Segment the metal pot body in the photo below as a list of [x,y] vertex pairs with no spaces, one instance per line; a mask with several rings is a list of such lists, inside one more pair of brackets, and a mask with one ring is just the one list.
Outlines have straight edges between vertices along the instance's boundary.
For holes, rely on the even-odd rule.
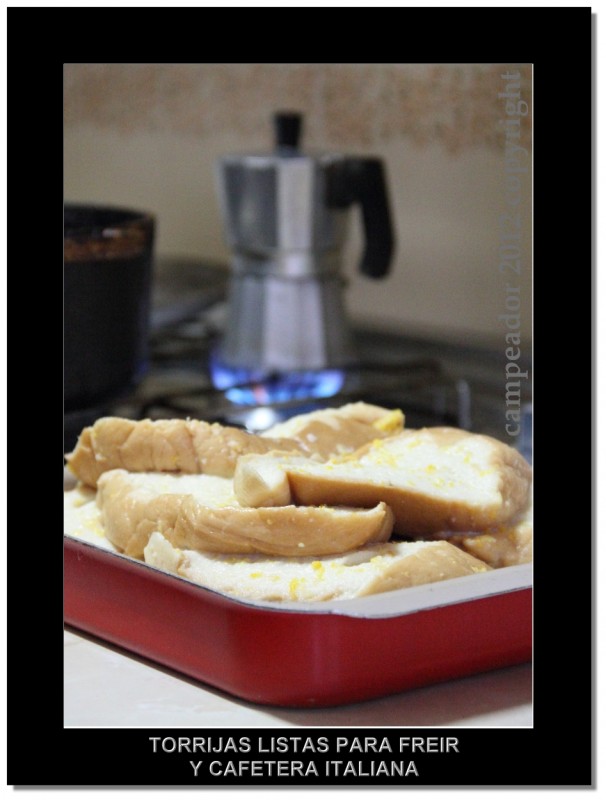
[[84,205],[67,205],[65,210],[64,259],[64,409],[67,413],[100,405],[120,395],[139,381],[147,370],[150,303],[153,262],[154,219],[148,214],[124,209]]

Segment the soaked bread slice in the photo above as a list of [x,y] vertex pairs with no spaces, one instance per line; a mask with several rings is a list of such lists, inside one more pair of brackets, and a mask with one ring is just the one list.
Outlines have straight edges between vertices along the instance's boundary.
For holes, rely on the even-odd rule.
[[404,426],[404,414],[398,409],[390,410],[382,407],[357,401],[337,408],[329,408],[295,416],[270,428],[261,435],[265,438],[285,438],[297,441],[302,452],[325,459],[335,456],[353,452],[370,441],[392,435],[401,431]]
[[428,536],[444,531],[481,531],[509,520],[528,506],[532,472],[529,465],[516,450],[493,438],[452,428],[439,427],[403,431],[395,436],[373,441],[352,454],[317,463],[290,455],[271,454],[239,459],[234,478],[234,488],[241,504],[256,505],[259,501],[268,506],[277,497],[279,502],[318,505],[325,504],[371,507],[380,502],[387,503],[395,515],[395,533],[412,538]]
[[532,504],[528,509],[510,521],[494,526],[483,532],[473,535],[451,536],[448,541],[495,568],[500,568],[533,562],[533,517]]
[[359,597],[488,571],[491,567],[446,542],[394,542],[366,546],[342,556],[303,557],[287,559],[250,556],[233,557],[177,548],[158,532],[153,532],[144,551],[145,561],[149,564],[189,579],[204,586],[239,598],[260,601],[305,601],[310,602]]
[[141,558],[152,532],[159,531],[176,547],[228,554],[262,554],[286,557],[291,556],[337,554],[353,550],[372,542],[384,542],[389,539],[393,528],[393,514],[383,502],[370,509],[286,506],[270,508],[240,507],[233,491],[233,482],[229,479],[207,475],[173,475],[158,473],[130,473],[123,470],[112,470],[103,474],[98,481],[97,501],[105,534],[110,542],[127,555]]
[[73,452],[67,456],[67,468],[82,482],[93,487],[104,472],[114,469],[123,469],[134,472],[163,472],[196,474],[205,473],[225,477],[233,475],[237,458],[244,453],[265,453],[275,449],[301,451],[298,443],[292,440],[280,439],[269,440],[232,427],[196,420],[173,419],[152,421],[148,419],[137,421],[115,417],[105,417],[96,421],[94,425],[83,430]]
[[68,469],[84,484],[95,487],[99,478],[104,472],[114,469],[123,469],[133,472],[160,472],[215,475],[222,477],[233,477],[237,459],[246,453],[261,454],[272,451],[297,452],[321,460],[333,455],[351,452],[371,440],[389,435],[403,427],[403,413],[363,403],[355,403],[338,408],[301,415],[271,429],[261,436],[233,427],[191,419],[151,420],[147,419],[138,421],[116,417],[104,417],[83,430],[73,452],[66,457]]

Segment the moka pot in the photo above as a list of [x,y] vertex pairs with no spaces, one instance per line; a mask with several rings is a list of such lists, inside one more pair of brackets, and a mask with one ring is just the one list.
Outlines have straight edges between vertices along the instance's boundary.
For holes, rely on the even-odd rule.
[[330,153],[306,154],[299,149],[301,114],[279,112],[275,117],[275,149],[269,154],[226,155],[218,163],[218,185],[227,241],[231,251],[231,275],[226,324],[221,344],[215,359],[215,383],[225,386],[250,380],[262,380],[285,376],[296,383],[296,376],[340,369],[356,361],[350,329],[345,310],[342,262],[349,208],[359,202],[364,230],[364,249],[360,263],[361,273],[376,280],[388,274],[393,248],[393,235],[383,165],[379,159]]

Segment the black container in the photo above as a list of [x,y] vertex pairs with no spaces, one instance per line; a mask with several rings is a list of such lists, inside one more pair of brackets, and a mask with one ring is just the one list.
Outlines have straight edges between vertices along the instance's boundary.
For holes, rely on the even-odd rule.
[[147,369],[154,230],[154,218],[147,213],[121,208],[69,204],[65,206],[64,223],[64,409],[66,416],[89,408],[98,407],[118,397],[141,379]]

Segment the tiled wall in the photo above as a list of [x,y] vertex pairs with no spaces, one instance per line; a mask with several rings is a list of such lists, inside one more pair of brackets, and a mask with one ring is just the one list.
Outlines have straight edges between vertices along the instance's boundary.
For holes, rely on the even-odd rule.
[[505,242],[502,215],[509,211],[521,212],[519,271],[512,274],[523,298],[520,319],[522,333],[528,338],[531,331],[531,70],[528,65],[280,64],[75,64],[65,66],[65,199],[136,205],[157,213],[159,253],[184,254],[213,259],[227,259],[214,184],[215,160],[225,152],[268,149],[272,144],[271,115],[276,109],[293,108],[305,113],[304,143],[308,148],[377,154],[385,159],[399,248],[390,277],[375,283],[356,275],[355,262],[360,245],[359,220],[354,212],[344,273],[349,277],[348,302],[351,314],[401,328],[427,330],[458,338],[473,334],[498,340],[505,334],[502,320],[509,267],[503,265],[499,250]]

